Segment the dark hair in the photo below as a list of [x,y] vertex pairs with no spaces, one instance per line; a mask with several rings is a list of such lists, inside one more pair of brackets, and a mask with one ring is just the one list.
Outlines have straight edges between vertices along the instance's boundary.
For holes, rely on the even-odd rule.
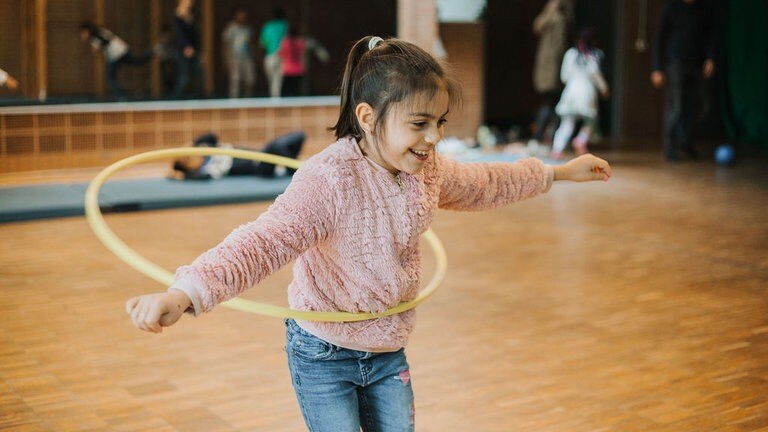
[[275,7],[274,6],[272,13],[272,17],[275,19],[285,19],[285,12],[283,8],[279,6]]
[[576,59],[579,63],[584,64],[590,57],[596,59],[598,63],[602,61],[603,54],[601,50],[598,49],[597,42],[598,34],[592,27],[586,27],[581,30],[578,38],[576,42],[576,47],[579,55]]
[[90,21],[82,21],[80,25],[80,29],[89,31],[90,34],[96,33],[98,27],[92,22]]
[[337,123],[328,130],[334,131],[337,139],[351,135],[359,141],[364,136],[355,114],[356,105],[367,102],[375,110],[374,131],[382,119],[386,119],[386,115],[393,104],[420,93],[430,99],[442,88],[446,88],[451,104],[460,103],[461,98],[459,85],[448,71],[447,67],[421,48],[411,43],[392,38],[379,41],[371,50],[368,46],[373,36],[367,36],[355,42],[348,55],[340,89],[341,96],[340,111]]
[[577,40],[576,45],[579,51],[585,53],[592,50],[597,49],[597,32],[593,28],[589,27],[584,27],[580,32]]
[[173,166],[173,171],[179,171],[185,174],[187,174],[187,167],[181,162],[177,160],[178,161],[174,161]]
[[195,147],[207,146],[208,147],[217,147],[218,142],[218,138],[216,134],[212,132],[207,132],[195,138],[193,143]]

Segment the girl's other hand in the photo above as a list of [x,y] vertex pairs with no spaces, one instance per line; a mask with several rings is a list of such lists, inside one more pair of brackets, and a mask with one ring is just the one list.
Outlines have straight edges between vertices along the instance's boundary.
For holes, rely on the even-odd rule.
[[130,315],[134,325],[138,328],[145,331],[156,333],[162,332],[162,327],[167,327],[177,322],[187,308],[191,305],[191,301],[184,292],[177,290],[171,290],[168,292],[146,295],[135,297],[129,300],[126,304],[126,312]]
[[590,154],[586,154],[573,159],[561,166],[557,166],[553,167],[555,171],[555,180],[569,180],[578,182],[602,180],[607,181],[611,177],[612,171],[610,165],[604,160],[596,157]]

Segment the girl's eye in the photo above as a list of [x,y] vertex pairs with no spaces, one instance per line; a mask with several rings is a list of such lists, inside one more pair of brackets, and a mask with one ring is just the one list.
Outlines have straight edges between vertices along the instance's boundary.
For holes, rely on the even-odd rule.
[[438,122],[438,126],[443,126],[447,121],[447,119],[440,119]]
[[412,124],[416,127],[420,129],[425,127],[427,124],[427,122],[413,122]]

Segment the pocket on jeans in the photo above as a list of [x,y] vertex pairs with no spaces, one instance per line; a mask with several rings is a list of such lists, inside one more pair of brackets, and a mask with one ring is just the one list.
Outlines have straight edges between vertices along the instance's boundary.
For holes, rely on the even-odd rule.
[[329,359],[334,353],[336,347],[332,344],[314,336],[302,329],[296,323],[288,323],[289,332],[291,333],[288,343],[291,353],[300,359],[316,361]]

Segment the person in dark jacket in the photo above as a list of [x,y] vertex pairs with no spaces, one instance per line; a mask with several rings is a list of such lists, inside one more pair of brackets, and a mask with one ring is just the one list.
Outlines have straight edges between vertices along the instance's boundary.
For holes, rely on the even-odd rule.
[[[668,105],[665,116],[664,135],[664,149],[667,159],[671,161],[680,161],[681,152],[691,158],[696,158],[698,154],[691,141],[691,132],[697,104],[702,107],[702,117],[708,108],[708,99],[705,92],[705,82],[712,77],[715,71],[715,33],[714,20],[710,6],[705,0],[668,0],[662,12],[654,45],[651,83],[658,89],[668,83]],[[703,95],[705,100],[699,100]]]
[[172,95],[174,99],[181,98],[190,80],[194,78],[194,96],[199,97],[204,97],[204,73],[201,61],[201,44],[193,12],[194,0],[179,0],[173,19],[173,30],[176,42],[176,56],[177,80]]

